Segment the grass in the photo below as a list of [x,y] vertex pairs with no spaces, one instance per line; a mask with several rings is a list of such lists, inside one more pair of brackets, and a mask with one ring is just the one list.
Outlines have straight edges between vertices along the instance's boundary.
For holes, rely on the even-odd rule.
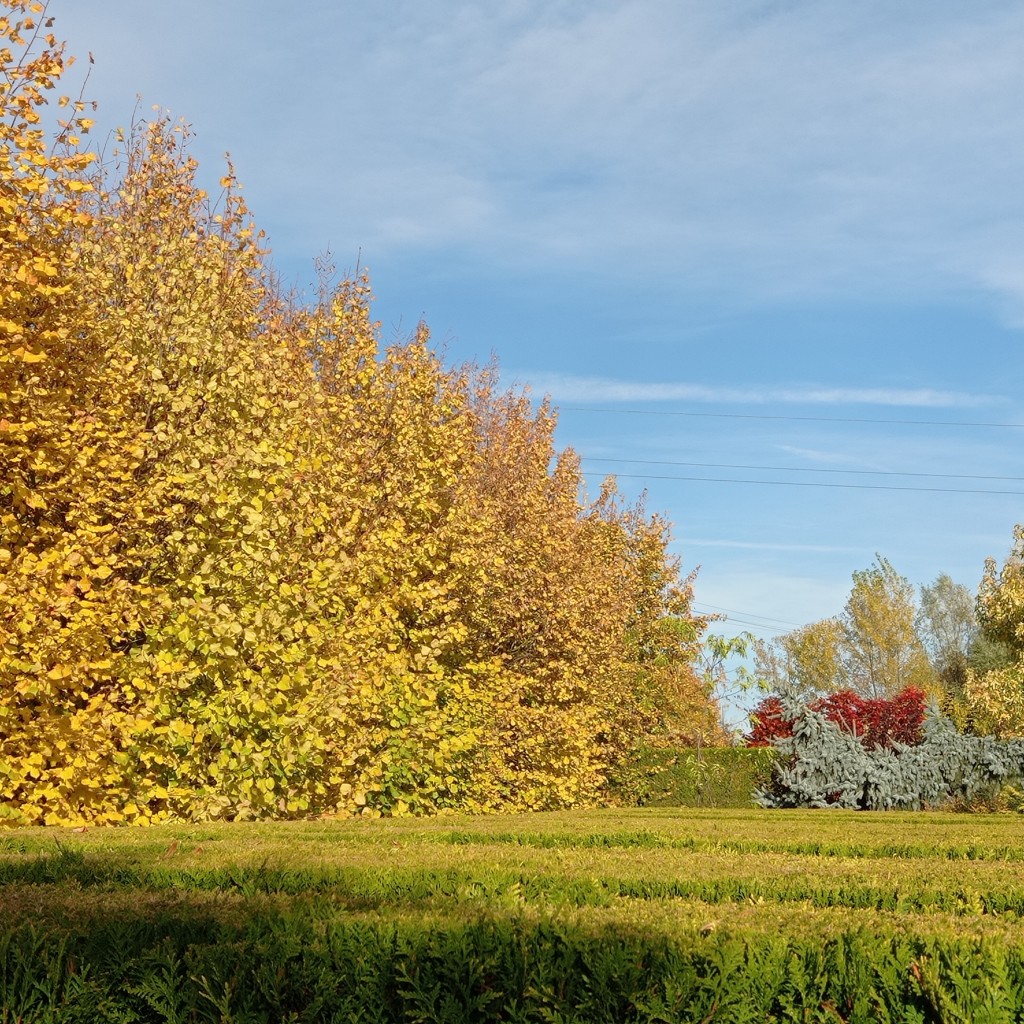
[[0,1020],[218,1021],[624,1021],[797,1020],[1018,1021],[1024,1018],[1024,824],[1018,816],[643,808],[518,816],[161,826],[148,829],[10,830],[0,834]]

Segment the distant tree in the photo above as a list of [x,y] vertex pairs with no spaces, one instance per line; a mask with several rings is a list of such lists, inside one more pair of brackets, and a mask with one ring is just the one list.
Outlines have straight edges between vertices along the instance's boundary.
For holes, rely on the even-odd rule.
[[965,697],[972,716],[972,725],[976,731],[993,733],[999,736],[1024,736],[1024,524],[1015,528],[1015,543],[1002,567],[998,570],[994,559],[988,558],[978,597],[977,608],[982,640],[975,647],[965,686]]
[[1009,644],[1003,641],[992,639],[986,636],[980,629],[969,651],[968,668],[976,674],[982,674],[986,672],[1009,667],[1014,662],[1013,653]]
[[843,631],[838,618],[828,618],[811,623],[780,636],[770,643],[759,641],[754,644],[755,674],[769,690],[807,696],[844,688],[846,684],[845,669],[842,654]]
[[876,555],[876,561],[870,568],[853,573],[853,587],[840,619],[842,657],[849,686],[863,695],[872,698],[894,695],[909,685],[929,690],[934,687],[935,675],[915,624],[917,616],[914,587],[882,555]]
[[953,581],[948,574],[942,573],[931,584],[921,587],[921,599],[916,621],[917,629],[939,681],[948,695],[956,699],[962,694],[971,660],[971,653],[980,634],[974,598],[968,588]]
[[908,686],[934,690],[935,673],[916,627],[918,616],[914,587],[879,554],[871,568],[853,573],[853,587],[840,616],[815,621],[768,642],[761,641],[754,646],[755,672],[766,690],[807,699],[814,695],[851,689],[870,699],[891,696]]

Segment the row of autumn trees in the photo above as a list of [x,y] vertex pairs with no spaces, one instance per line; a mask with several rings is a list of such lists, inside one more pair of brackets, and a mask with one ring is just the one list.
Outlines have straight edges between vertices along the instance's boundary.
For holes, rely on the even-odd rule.
[[[767,690],[812,700],[811,707],[837,722],[859,721],[866,709],[905,721],[893,736],[906,743],[919,735],[925,702],[934,697],[942,712],[965,732],[1006,737],[1024,735],[1024,533],[1018,526],[1013,549],[1001,568],[990,558],[977,596],[944,574],[916,594],[915,588],[881,555],[870,568],[854,573],[852,588],[842,614],[793,630],[770,643],[755,643],[756,677]],[[772,737],[779,704],[777,698],[768,697],[755,709],[751,738],[756,745]],[[905,714],[912,705],[922,713]]]
[[84,150],[90,110],[53,89],[67,62],[41,3],[0,2],[0,387],[0,818],[15,823],[76,823],[563,806],[595,798],[608,769],[641,734],[690,705],[709,708],[692,666],[706,622],[690,611],[691,589],[669,556],[667,523],[621,501],[611,483],[587,501],[576,456],[554,453],[552,409],[496,388],[492,371],[444,367],[422,326],[405,342],[381,349],[364,276],[331,287],[307,304],[277,287],[230,171],[216,203],[197,186],[185,128],[160,120],[133,130],[106,167]]
[[923,589],[917,606],[913,587],[881,556],[869,570],[854,574],[854,586],[842,615],[790,633],[758,650],[760,667],[777,691],[755,707],[747,744],[777,748],[771,780],[755,796],[766,807],[838,807],[868,809],[944,807],[1018,808],[1024,757],[1024,529],[1017,527],[1013,549],[1001,568],[989,559],[977,598],[944,575]]

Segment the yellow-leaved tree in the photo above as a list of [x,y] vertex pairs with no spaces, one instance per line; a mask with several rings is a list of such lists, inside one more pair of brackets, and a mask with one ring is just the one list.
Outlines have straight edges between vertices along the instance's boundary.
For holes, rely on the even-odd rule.
[[47,140],[39,112],[66,62],[39,3],[0,0],[4,77],[0,92],[0,817],[11,822],[63,824],[559,807],[596,799],[610,766],[656,721],[682,706],[664,680],[691,674],[705,620],[691,614],[692,579],[680,581],[664,521],[622,501],[611,482],[588,501],[575,454],[554,449],[554,410],[498,388],[493,370],[444,367],[423,325],[405,342],[382,348],[365,274],[329,286],[310,304],[287,296],[276,284],[230,167],[214,197],[199,187],[186,126],[159,118],[132,126],[105,167],[80,149],[90,123],[84,103],[59,99],[69,118]]
[[982,633],[986,640],[1001,645],[1007,653],[1007,664],[984,671],[973,668],[968,670],[964,693],[968,713],[973,729],[1005,737],[1024,737],[1024,525],[1015,527],[1013,548],[1000,569],[994,559],[988,559],[978,596],[977,607]]

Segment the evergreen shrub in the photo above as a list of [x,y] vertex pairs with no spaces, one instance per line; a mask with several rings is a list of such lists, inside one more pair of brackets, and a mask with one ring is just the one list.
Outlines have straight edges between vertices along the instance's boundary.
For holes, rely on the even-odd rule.
[[950,720],[934,712],[925,721],[922,741],[916,745],[899,744],[870,748],[815,709],[787,696],[780,698],[784,716],[791,723],[792,735],[778,739],[774,748],[778,755],[770,784],[757,792],[756,800],[765,807],[831,807],[870,810],[900,809],[913,810],[947,805],[954,801],[969,804],[992,799],[1004,785],[1018,782],[1024,775],[1024,740],[999,740],[993,737],[961,734]]

